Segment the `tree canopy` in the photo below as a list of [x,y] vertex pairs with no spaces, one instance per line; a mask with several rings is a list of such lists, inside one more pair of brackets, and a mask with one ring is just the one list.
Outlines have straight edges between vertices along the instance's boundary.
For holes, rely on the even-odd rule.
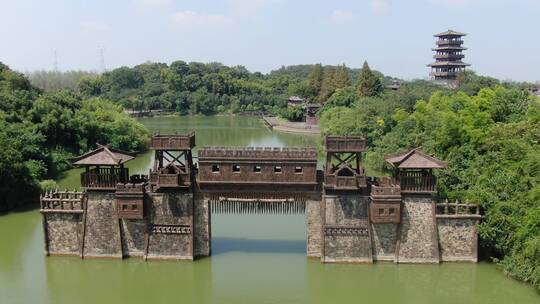
[[0,176],[3,181],[0,185],[0,211],[10,208],[17,203],[36,202],[40,189],[40,181],[57,177],[60,172],[70,167],[69,158],[93,148],[98,143],[107,143],[116,148],[132,151],[145,150],[149,140],[149,134],[146,128],[129,117],[120,106],[106,100],[97,98],[86,99],[74,91],[43,92],[32,86],[25,76],[12,70],[0,63],[0,148]]

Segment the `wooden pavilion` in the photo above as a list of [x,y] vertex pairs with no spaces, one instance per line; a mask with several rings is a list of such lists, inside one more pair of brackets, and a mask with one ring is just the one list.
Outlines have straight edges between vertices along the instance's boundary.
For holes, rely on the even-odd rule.
[[115,190],[117,183],[125,183],[129,182],[129,170],[123,166],[126,162],[131,160],[135,157],[129,153],[111,148],[108,146],[98,144],[98,148],[82,155],[74,159],[74,165],[80,167],[84,167],[85,171],[81,173],[81,183],[82,187],[88,190]]
[[433,173],[433,169],[441,169],[447,167],[447,163],[426,154],[418,148],[416,148],[407,152],[392,156],[387,157],[384,159],[395,168],[394,177],[396,184],[400,185],[402,193],[432,193],[436,192],[436,178]]

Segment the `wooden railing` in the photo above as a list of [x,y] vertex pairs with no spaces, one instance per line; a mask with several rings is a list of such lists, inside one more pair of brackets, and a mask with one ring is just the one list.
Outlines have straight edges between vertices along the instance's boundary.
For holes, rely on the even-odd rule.
[[163,173],[155,172],[150,172],[150,184],[154,185],[158,187],[191,187],[191,178],[190,173],[167,174]]
[[463,203],[456,199],[453,203],[447,199],[442,203],[436,203],[436,214],[437,218],[455,218],[468,217],[479,218],[481,217],[480,212],[480,208],[478,205],[469,203],[467,202]]
[[355,189],[362,188],[367,186],[367,180],[365,176],[339,176],[332,174],[326,174],[324,181],[325,188],[344,189]]
[[352,137],[330,136],[325,137],[325,148],[327,152],[361,152],[365,151],[366,147],[366,140],[361,137]]
[[399,185],[388,185],[380,186],[372,185],[371,190],[371,196],[377,197],[380,196],[385,196],[383,197],[390,196],[401,196],[401,189]]
[[84,192],[70,191],[65,190],[63,191],[56,190],[44,193],[40,198],[40,212],[45,213],[53,212],[62,213],[82,213],[84,208]]
[[436,178],[434,175],[421,171],[405,171],[400,173],[399,177],[399,183],[401,188],[401,192],[418,193],[431,193],[436,192]]
[[168,151],[177,150],[188,150],[192,149],[195,145],[195,132],[190,132],[192,133],[179,135],[180,134],[172,135],[161,135],[157,134],[152,136],[151,143],[151,148],[155,150],[170,150]]
[[97,189],[110,190],[115,189],[117,183],[123,183],[128,182],[129,178],[129,170],[126,168],[95,168],[88,172],[81,172],[81,184],[83,188],[90,189]]

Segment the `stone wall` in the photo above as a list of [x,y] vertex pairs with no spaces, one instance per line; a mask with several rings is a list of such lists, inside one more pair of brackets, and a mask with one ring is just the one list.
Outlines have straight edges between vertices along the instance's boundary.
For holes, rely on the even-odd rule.
[[203,256],[211,256],[211,215],[210,204],[209,200],[203,199],[201,197],[197,197],[194,202],[194,255],[202,257]]
[[477,262],[477,233],[476,226],[478,223],[478,219],[465,216],[461,218],[437,218],[439,244],[440,248],[440,257],[441,261],[460,261]]
[[52,255],[80,255],[80,237],[82,225],[81,214],[61,213],[45,213],[43,217],[45,233],[45,239],[47,251],[46,253]]
[[437,232],[435,216],[435,203],[432,197],[428,195],[422,196],[402,195],[401,221],[399,229],[398,250],[397,262],[402,263],[439,263],[439,252],[437,238]]
[[145,233],[147,230],[147,224],[145,220],[124,219],[120,220],[121,227],[122,247],[123,257],[138,256],[143,256],[145,248],[144,243]]
[[368,215],[368,197],[355,194],[340,194],[338,195],[327,195],[323,196],[324,215],[324,239],[322,251],[322,262],[372,262],[372,249]]
[[101,257],[122,258],[122,247],[120,235],[120,226],[116,211],[115,197],[114,193],[110,192],[88,191],[87,193],[88,197],[86,215],[86,223],[84,237],[83,257],[93,257],[97,258]]
[[371,233],[373,245],[373,259],[380,261],[395,261],[396,257],[396,248],[397,238],[398,224],[388,223],[381,223],[377,224],[371,224]]
[[321,201],[308,200],[306,203],[306,235],[307,245],[306,252],[308,257],[321,257],[323,233],[322,205]]
[[152,207],[150,210],[149,218],[151,227],[158,227],[158,229],[148,229],[149,234],[146,245],[148,249],[146,259],[193,259],[193,202],[193,195],[190,193],[166,192],[168,193],[150,193],[148,197]]

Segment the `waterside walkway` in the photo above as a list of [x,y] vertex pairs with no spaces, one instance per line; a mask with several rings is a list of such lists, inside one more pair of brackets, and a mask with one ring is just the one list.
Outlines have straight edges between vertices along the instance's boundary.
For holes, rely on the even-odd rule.
[[310,134],[320,134],[320,129],[318,125],[308,125],[304,122],[290,122],[283,119],[277,117],[273,117],[263,116],[263,121],[272,129],[278,131],[291,133]]

